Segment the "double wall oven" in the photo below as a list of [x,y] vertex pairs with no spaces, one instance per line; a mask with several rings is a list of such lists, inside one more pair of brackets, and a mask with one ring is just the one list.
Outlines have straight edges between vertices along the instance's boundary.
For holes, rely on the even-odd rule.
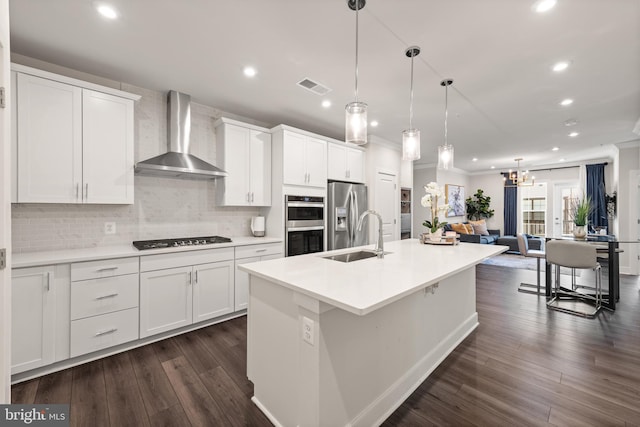
[[318,252],[324,251],[324,211],[325,205],[323,197],[309,196],[301,196],[285,195],[285,250],[286,256],[290,256]]

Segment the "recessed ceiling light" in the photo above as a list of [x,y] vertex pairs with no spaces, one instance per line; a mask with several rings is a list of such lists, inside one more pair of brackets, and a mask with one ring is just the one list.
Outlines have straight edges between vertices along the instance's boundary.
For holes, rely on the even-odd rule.
[[569,133],[568,136],[574,138],[572,137],[577,137],[579,134],[579,132],[574,132],[576,131]]
[[560,72],[563,71],[567,69],[569,65],[569,62],[565,61],[561,61],[557,63],[552,67],[552,70],[556,72]]
[[248,66],[243,69],[243,71],[244,75],[248,77],[254,77],[257,73],[256,69],[252,67]]
[[118,14],[115,9],[111,6],[107,4],[101,3],[97,3],[96,6],[97,11],[104,17],[112,20],[117,18]]
[[573,118],[571,119],[569,119],[564,122],[564,125],[568,127],[574,126],[578,124],[578,120]]
[[553,146],[552,151],[558,151],[559,149],[559,147],[554,147]]
[[559,162],[565,162],[565,158],[561,158],[560,157]]
[[472,158],[473,163],[474,162],[477,162],[478,160],[478,158]]
[[331,105],[331,101],[326,99],[322,101],[322,106],[325,108],[329,108]]
[[370,126],[375,127],[377,127],[379,125],[378,121],[374,120],[370,122]]
[[550,10],[556,5],[557,1],[558,0],[539,0],[535,2],[533,6],[533,10],[538,13],[542,13],[546,12]]
[[492,166],[489,168],[494,169],[495,169],[495,166]]
[[568,98],[563,100],[560,103],[560,105],[564,106],[568,106],[572,104],[574,101],[571,99]]

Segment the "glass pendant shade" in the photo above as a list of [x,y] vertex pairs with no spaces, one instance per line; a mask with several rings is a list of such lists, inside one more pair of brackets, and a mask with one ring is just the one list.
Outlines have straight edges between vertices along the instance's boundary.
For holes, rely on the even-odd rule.
[[453,167],[454,155],[454,146],[446,144],[448,145],[443,145],[438,147],[438,169],[449,169]]
[[345,112],[345,142],[359,145],[363,145],[367,143],[367,126],[368,122],[367,115],[367,103],[357,102],[352,102],[346,105]]
[[411,161],[420,159],[421,154],[420,151],[420,131],[416,129],[407,129],[402,132],[402,145],[403,149],[402,154],[402,160],[409,160]]

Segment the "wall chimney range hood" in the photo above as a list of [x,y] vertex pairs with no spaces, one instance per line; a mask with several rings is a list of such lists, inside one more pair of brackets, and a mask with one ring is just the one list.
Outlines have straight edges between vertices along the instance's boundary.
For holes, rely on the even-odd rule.
[[227,176],[226,172],[189,153],[191,119],[190,114],[190,95],[174,91],[170,91],[168,95],[167,115],[168,119],[167,129],[168,141],[168,152],[152,158],[136,163],[134,172],[139,175],[161,176],[188,179],[209,180]]

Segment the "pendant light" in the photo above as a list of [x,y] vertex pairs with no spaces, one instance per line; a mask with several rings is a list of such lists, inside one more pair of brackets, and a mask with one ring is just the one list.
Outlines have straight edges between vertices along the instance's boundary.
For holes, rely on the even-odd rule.
[[409,128],[402,132],[402,142],[403,152],[402,159],[405,160],[411,160],[411,161],[420,159],[420,132],[418,129],[414,129],[412,125],[413,111],[413,81],[414,57],[420,53],[420,48],[417,46],[410,46],[405,52],[406,56],[411,58],[411,75],[410,98],[409,121]]
[[448,87],[453,83],[453,79],[444,79],[440,84],[445,87],[445,110],[444,133],[444,145],[438,146],[438,169],[448,169],[453,168],[454,154],[454,147],[448,143],[447,127],[448,111]]
[[345,142],[359,145],[363,145],[367,143],[367,104],[358,101],[358,13],[360,9],[364,8],[367,0],[347,0],[348,7],[356,12],[356,31],[355,70],[355,101],[346,105],[345,110]]

